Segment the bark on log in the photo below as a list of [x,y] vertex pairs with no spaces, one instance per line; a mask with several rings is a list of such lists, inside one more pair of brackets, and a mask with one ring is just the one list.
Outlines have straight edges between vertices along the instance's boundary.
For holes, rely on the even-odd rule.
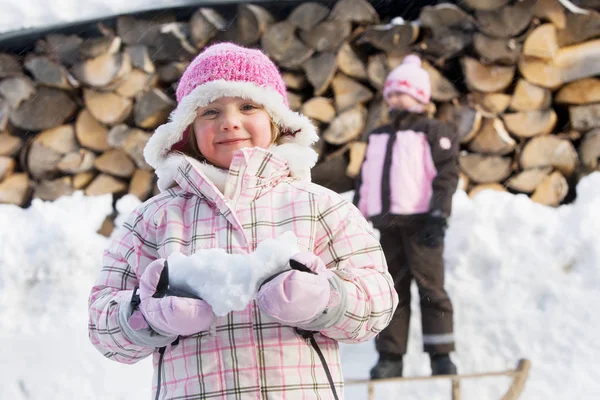
[[25,61],[24,65],[34,78],[37,83],[54,88],[68,90],[79,87],[79,82],[72,76],[68,72],[65,67],[44,56],[29,56]]
[[237,28],[241,42],[246,45],[250,45],[258,42],[263,34],[274,21],[273,16],[263,7],[251,4],[240,4],[238,8],[238,19]]
[[423,62],[422,66],[428,73],[430,79],[431,89],[431,96],[432,100],[441,102],[445,101],[449,101],[459,97],[460,94],[454,85],[445,77],[440,73],[437,69],[427,62]]
[[352,48],[349,43],[344,43],[340,48],[337,55],[337,59],[338,69],[342,72],[351,77],[361,80],[367,80],[367,72],[366,67],[362,61]]
[[46,201],[53,201],[63,196],[71,195],[75,190],[72,183],[72,177],[67,176],[51,180],[44,180],[34,185],[34,190],[33,197]]
[[588,13],[566,13],[566,25],[564,29],[560,29],[557,34],[558,44],[561,47],[569,46],[583,42],[600,36],[600,13],[594,10],[586,10]]
[[368,44],[389,54],[399,54],[404,55],[408,52],[410,47],[419,35],[419,28],[416,24],[409,22],[398,24],[378,25],[367,27],[363,34],[357,41],[357,45]]
[[379,22],[379,16],[376,11],[370,3],[364,0],[339,0],[334,6],[329,16],[328,20],[336,20],[348,22],[353,22],[361,24],[375,24]]
[[322,22],[314,28],[308,31],[300,31],[299,36],[308,46],[318,52],[337,52],[337,51],[351,34],[351,26],[350,22],[339,21],[326,21]]
[[357,138],[362,134],[365,124],[365,119],[367,115],[367,110],[363,105],[359,104],[354,107],[338,115],[331,123],[327,129],[322,133],[322,138],[329,143],[335,145],[340,145],[345,144]]
[[212,38],[220,31],[224,31],[227,26],[227,21],[215,10],[211,8],[201,7],[192,15],[190,22],[190,34],[193,45],[198,49],[200,49],[207,45]]
[[18,108],[21,103],[35,95],[36,89],[33,83],[29,78],[22,76],[24,77],[12,77],[4,79],[0,83],[0,95],[5,98],[9,105],[14,109]]
[[496,38],[490,37],[480,33],[476,33],[473,37],[473,43],[475,50],[483,61],[488,64],[515,65],[517,62],[522,51],[522,45],[513,39]]
[[86,59],[95,58],[107,54],[116,54],[120,49],[122,42],[120,37],[112,35],[114,36],[101,36],[87,39],[87,40],[81,43],[78,49],[82,59]]
[[303,65],[308,80],[313,87],[315,96],[320,96],[327,91],[328,88],[335,75],[337,68],[336,56],[332,53],[320,53],[307,60]]
[[308,32],[314,28],[330,14],[330,9],[321,4],[313,2],[303,2],[291,12],[287,19],[298,28]]
[[557,29],[563,29],[566,25],[566,11],[564,7],[559,0],[538,0],[535,5],[533,9],[533,16],[539,18],[540,20],[547,21],[551,22]]
[[571,126],[574,130],[585,131],[596,128],[600,128],[600,104],[589,104],[585,105],[573,106],[569,108],[569,111]]
[[369,57],[367,67],[367,77],[369,82],[374,88],[378,90],[382,90],[384,86],[386,78],[389,72],[389,69],[387,63],[387,57],[384,53],[380,53]]
[[159,89],[153,88],[139,97],[135,103],[133,110],[135,123],[139,127],[146,129],[154,129],[168,120],[168,117],[177,104],[163,92]]
[[4,53],[0,53],[0,79],[2,78],[18,76],[23,75],[23,69],[19,60],[15,55],[11,54]]
[[493,37],[504,38],[508,38],[516,36],[525,30],[529,25],[531,21],[536,0],[524,0],[515,3],[514,5],[509,5],[490,11],[476,11],[475,14],[478,21],[478,26],[481,32]]
[[466,7],[474,10],[485,11],[489,11],[496,10],[510,3],[510,0],[461,0],[460,3],[465,5]]
[[125,47],[125,51],[128,55],[131,61],[133,68],[144,72],[148,74],[152,74],[156,72],[156,68],[153,61],[150,57],[148,47],[143,45],[133,45]]

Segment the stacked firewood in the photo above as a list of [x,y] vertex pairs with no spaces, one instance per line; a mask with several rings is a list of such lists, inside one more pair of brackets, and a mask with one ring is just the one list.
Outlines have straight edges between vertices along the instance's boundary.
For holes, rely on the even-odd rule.
[[471,0],[422,8],[418,21],[382,18],[366,0],[340,0],[330,8],[317,2],[304,2],[282,17],[258,5],[237,4],[234,18],[226,18],[213,8],[200,8],[185,22],[163,13],[154,18],[118,17],[114,26],[99,25],[97,38],[51,33],[36,43],[35,50],[25,54],[0,53],[0,203],[27,205],[32,197],[51,200],[79,189],[89,195],[133,193],[143,200],[156,193],[155,177],[141,153],[154,128],[165,122],[175,106],[174,89],[184,69],[199,51],[213,42],[233,41],[243,45],[262,48],[282,70],[291,107],[309,116],[319,128],[321,139],[317,146],[321,159],[313,171],[313,180],[337,191],[352,190],[352,178],[357,175],[366,149],[360,139],[370,130],[388,121],[381,95],[385,77],[409,52],[421,55],[432,82],[435,116],[454,125],[461,135],[463,151],[460,156],[461,186],[472,194],[486,188],[529,194],[534,201],[558,206],[581,175],[600,169],[600,78],[600,15],[595,11],[581,9],[565,0]]

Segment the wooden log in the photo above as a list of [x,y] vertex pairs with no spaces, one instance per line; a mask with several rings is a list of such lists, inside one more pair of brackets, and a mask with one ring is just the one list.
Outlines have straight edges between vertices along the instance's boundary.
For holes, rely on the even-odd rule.
[[89,111],[84,109],[79,114],[76,120],[75,127],[75,131],[78,142],[81,146],[96,152],[104,152],[110,148],[108,141],[108,131],[102,124],[93,117]]
[[83,172],[79,173],[74,176],[73,177],[73,186],[75,190],[81,190],[88,186],[91,181],[97,176],[96,172],[92,171],[87,171],[89,172]]
[[145,170],[137,169],[134,173],[129,186],[128,193],[137,196],[142,202],[149,198],[152,190],[152,186],[154,182],[154,173],[150,171]]
[[257,43],[265,32],[269,25],[273,24],[274,20],[273,16],[265,8],[252,4],[241,4],[238,6],[237,21],[237,27],[240,39],[242,44],[249,45]]
[[24,76],[20,76],[16,77],[12,77],[4,79],[0,83],[0,95],[4,97],[10,106],[14,109],[19,107],[22,102],[31,98],[36,93],[36,89],[33,83],[30,79]]
[[303,90],[306,86],[308,82],[305,75],[301,73],[295,72],[288,72],[283,72],[282,76],[287,88],[293,90]]
[[294,111],[299,111],[302,106],[303,101],[302,100],[302,96],[299,94],[289,91],[287,91],[287,97],[290,109]]
[[94,167],[101,172],[114,176],[124,178],[130,178],[135,170],[135,165],[123,150],[117,149],[112,149],[105,152],[95,160]]
[[366,140],[366,137],[370,132],[379,127],[389,123],[389,117],[386,104],[381,97],[377,97],[379,98],[373,100],[368,107],[368,111],[364,129],[362,134],[359,138],[359,140]]
[[457,190],[461,190],[465,192],[467,191],[470,184],[470,180],[466,174],[465,174],[461,171],[459,171],[459,177],[457,186]]
[[170,114],[177,104],[160,89],[154,88],[145,93],[136,100],[134,107],[134,119],[137,126],[147,129],[153,129],[166,122]]
[[582,164],[587,170],[591,171],[596,170],[600,170],[600,129],[594,129],[586,134],[579,147],[579,154]]
[[144,72],[140,70],[132,70],[122,82],[116,87],[115,92],[120,96],[127,98],[134,98],[149,87],[154,85],[157,78],[153,75]]
[[586,13],[576,13],[570,12],[566,13],[566,24],[563,29],[559,29],[557,33],[558,45],[561,47],[569,46],[584,42],[590,39],[600,37],[600,13],[594,10],[586,10]]
[[462,104],[444,103],[439,108],[436,116],[440,121],[451,125],[456,131],[461,143],[467,143],[474,138],[479,131],[480,131],[483,118],[481,112],[474,108],[468,105]]
[[79,86],[79,82],[72,76],[68,72],[65,67],[57,63],[45,56],[28,56],[24,63],[25,68],[31,73],[35,80],[39,84],[60,89],[70,90]]
[[453,4],[447,3],[443,3],[435,6],[426,6],[421,9],[418,19],[421,25],[435,31],[444,28],[455,29],[468,32],[476,30],[477,21],[470,15],[462,9]]
[[365,0],[338,0],[331,11],[328,19],[334,21],[338,21],[352,22],[362,24],[375,24],[379,22],[379,16],[371,4]]
[[197,50],[193,44],[188,41],[189,24],[182,22],[172,22],[162,26],[157,36],[156,41],[150,49],[152,50],[151,59],[161,62],[184,61],[190,61],[196,55]]
[[369,57],[367,65],[367,77],[369,82],[374,88],[378,90],[382,90],[384,86],[386,77],[390,71],[387,65],[387,58],[384,52],[379,54],[373,55]]
[[552,94],[550,90],[534,85],[523,79],[520,79],[517,83],[513,95],[511,99],[510,108],[516,111],[529,111],[546,109],[550,107],[552,102]]
[[468,8],[475,10],[484,11],[491,11],[496,10],[507,5],[511,0],[461,0],[460,3],[464,5]]
[[411,22],[398,23],[383,25],[376,25],[368,26],[362,35],[356,42],[358,45],[369,44],[378,49],[390,54],[399,54],[404,55],[409,52],[410,47],[415,41],[419,35],[419,26]]
[[65,66],[70,67],[81,60],[81,56],[79,50],[80,46],[84,43],[84,39],[74,34],[70,35],[52,33],[47,35],[44,39],[38,40],[35,45],[35,53],[47,55],[56,60]]
[[426,36],[419,44],[417,48],[426,55],[437,58],[436,65],[444,65],[448,59],[454,58],[461,53],[472,44],[473,38],[472,33],[446,28],[441,28]]
[[344,43],[340,48],[337,54],[337,59],[338,69],[345,74],[353,78],[361,80],[367,80],[367,72],[366,67],[362,60],[348,43]]
[[335,75],[337,68],[336,56],[332,53],[318,53],[303,64],[303,68],[306,73],[307,78],[309,82],[313,87],[315,96],[320,96],[327,91],[328,88]]
[[193,45],[198,49],[200,49],[207,45],[212,38],[220,31],[224,31],[227,26],[227,22],[217,11],[212,8],[200,7],[192,16],[190,20],[190,34]]
[[314,28],[308,31],[300,31],[299,36],[307,45],[316,51],[321,52],[337,52],[338,50],[351,34],[351,26],[350,22],[339,21],[326,21],[322,22]]
[[472,100],[478,109],[487,114],[491,114],[493,116],[503,114],[508,107],[512,99],[510,95],[503,93],[487,93],[472,92],[470,95]]
[[348,164],[348,157],[349,147],[345,146],[340,149],[330,154],[321,162],[316,165],[311,171],[311,177],[313,182],[331,189],[339,193],[345,192],[354,189],[354,183],[353,179],[346,175]]
[[548,21],[552,23],[558,29],[563,29],[566,25],[566,11],[564,7],[559,0],[538,0],[535,5],[533,9],[533,16],[543,21]]
[[34,190],[33,197],[46,201],[54,201],[63,196],[71,195],[75,190],[72,184],[72,177],[66,176],[52,180],[44,180],[34,185]]
[[23,69],[19,60],[15,55],[6,53],[0,53],[0,79],[8,77],[20,76],[23,75]]
[[568,193],[568,184],[564,176],[559,171],[555,171],[541,182],[531,196],[531,200],[537,203],[555,207],[559,205]]
[[13,204],[19,206],[23,206],[29,199],[31,191],[31,183],[26,173],[14,173],[0,183],[0,204]]
[[84,191],[85,195],[90,196],[97,196],[107,194],[113,194],[122,193],[126,191],[128,187],[124,182],[106,174],[100,174],[90,183]]
[[574,130],[585,131],[596,128],[600,128],[600,104],[596,103],[597,104],[592,104],[573,106],[569,107],[569,111],[571,126]]
[[302,41],[297,38],[295,33],[296,27],[291,23],[287,21],[282,21],[269,26],[262,36],[260,42],[262,47],[269,56],[281,65],[289,68],[298,67],[312,56],[314,49],[308,46]]
[[365,119],[367,115],[367,110],[363,105],[359,104],[352,108],[339,114],[331,123],[327,129],[322,133],[322,138],[329,143],[335,145],[340,145],[345,144],[359,137],[362,133],[365,126]]
[[80,149],[79,151],[69,153],[63,156],[60,160],[56,165],[57,170],[63,173],[70,174],[77,174],[90,171],[94,166],[95,159],[96,157],[94,153],[88,150],[84,149]]
[[172,62],[165,65],[160,66],[157,70],[159,81],[165,83],[170,83],[178,81],[189,64],[190,63],[184,62]]
[[13,173],[16,167],[16,162],[14,158],[4,156],[0,156],[0,182],[2,181],[6,178]]
[[301,108],[301,113],[310,118],[324,123],[328,123],[332,121],[336,115],[336,111],[332,103],[331,99],[323,97],[313,97],[313,98],[304,103]]
[[600,40],[594,40],[584,43],[559,49],[553,60],[545,60],[532,57],[522,56],[519,61],[519,69],[524,78],[533,84],[551,89],[555,89],[564,84],[570,82],[600,74]]
[[543,167],[541,168],[533,168],[522,171],[516,175],[512,176],[506,183],[507,187],[515,191],[529,194],[534,192],[535,190],[552,171],[552,167]]
[[92,59],[87,60],[77,64],[71,70],[76,79],[80,82],[88,86],[101,89],[108,87],[124,78],[132,70],[131,59],[127,53],[117,53],[115,54],[105,54]]
[[431,99],[435,101],[449,101],[459,97],[459,93],[455,86],[434,67],[428,62],[423,62],[422,65],[423,69],[427,71],[430,79],[431,89]]
[[132,100],[118,95],[118,94],[111,92],[100,92],[89,89],[84,89],[83,94],[84,100],[86,107],[92,116],[99,121],[107,125],[114,125],[122,122],[130,116],[133,106]]
[[557,54],[559,47],[557,39],[556,27],[550,23],[543,24],[534,29],[527,37],[523,46],[523,55],[528,56],[535,57],[548,60],[552,60]]
[[562,87],[555,96],[553,100],[557,103],[576,104],[585,104],[597,102],[600,102],[600,79],[596,78],[586,78],[568,84]]
[[532,19],[533,13],[533,8],[537,0],[524,0],[515,3],[514,5],[507,5],[503,7],[489,11],[476,11],[475,14],[480,31],[489,36],[501,38],[508,38],[516,36],[527,29]]
[[314,28],[329,15],[330,11],[327,7],[319,3],[313,2],[303,2],[294,9],[287,18],[293,25],[302,30],[309,31]]
[[517,144],[514,139],[512,139],[506,130],[500,118],[484,118],[481,128],[474,138],[470,143],[469,148],[472,152],[483,154],[503,156],[511,153],[514,151]]
[[46,179],[54,177],[58,174],[58,170],[57,166],[65,154],[76,151],[77,147],[75,141],[75,137],[72,125],[65,125],[60,127],[42,132],[33,141],[27,153],[27,170],[34,179]]
[[555,168],[560,171],[564,176],[570,176],[575,170],[578,164],[578,158],[577,153],[572,143],[567,140],[557,138],[551,135],[547,135],[531,139],[525,146],[521,152],[520,161],[521,168],[525,169],[550,166]]
[[16,156],[19,151],[23,145],[22,139],[16,136],[13,136],[7,133],[0,133],[0,156],[5,156],[12,157]]
[[516,113],[504,114],[503,119],[508,130],[514,135],[520,138],[530,138],[535,136],[546,135],[552,132],[558,120],[556,112],[552,109],[548,109],[544,110],[539,110],[518,112]]
[[474,185],[471,189],[468,194],[469,198],[473,199],[480,193],[488,190],[502,192],[506,192],[506,188],[502,185],[498,183],[487,183],[489,184],[484,184]]
[[161,24],[172,21],[169,16],[163,14],[163,18],[141,19],[130,16],[121,16],[117,18],[117,25],[116,23],[117,34],[122,40],[125,45],[135,45],[140,44],[142,45],[153,46],[157,43],[157,39],[160,33]]
[[82,59],[89,59],[98,57],[107,54],[116,54],[120,50],[122,42],[120,36],[109,35],[105,36],[101,36],[89,38],[80,44],[79,48],[79,52]]
[[156,72],[156,68],[153,62],[150,57],[148,47],[144,45],[132,45],[126,47],[125,51],[128,55],[131,61],[132,67],[136,70],[142,71],[148,74],[153,74]]
[[474,182],[483,184],[486,183],[497,183],[503,181],[511,175],[512,169],[511,167],[512,161],[509,157],[489,156],[477,154],[461,153],[459,157],[459,164],[462,171]]
[[362,104],[367,102],[373,98],[373,93],[368,88],[345,75],[340,73],[338,73],[332,81],[332,87],[334,94],[335,104],[337,112],[341,113],[353,107],[358,104]]
[[36,95],[26,100],[16,109],[11,112],[10,117],[10,121],[14,126],[24,130],[37,131],[53,128],[63,124],[75,113],[77,107],[71,98],[64,92],[60,90],[52,88],[40,87],[37,91]]
[[55,150],[44,146],[38,142],[33,141],[27,152],[27,171],[31,174],[34,179],[46,179],[51,178],[57,175],[57,165],[64,155]]
[[488,64],[514,65],[517,63],[522,50],[522,44],[513,39],[498,38],[490,37],[481,33],[475,33],[473,37],[473,43],[475,50],[479,55],[481,60]]
[[462,57],[461,61],[464,77],[467,85],[471,90],[489,93],[501,91],[507,88],[513,80],[515,68],[511,66],[506,66],[484,65],[475,59],[470,57]]
[[134,161],[138,169],[151,170],[152,168],[147,164],[143,154],[144,149],[151,135],[139,129],[131,128],[129,132],[119,147]]
[[350,144],[349,149],[349,162],[346,171],[346,175],[351,178],[355,178],[359,175],[360,171],[366,152],[367,146],[367,142],[357,141]]

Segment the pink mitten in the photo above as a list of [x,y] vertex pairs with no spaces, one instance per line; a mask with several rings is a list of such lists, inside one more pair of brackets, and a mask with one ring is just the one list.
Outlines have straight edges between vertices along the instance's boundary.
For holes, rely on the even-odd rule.
[[290,261],[294,269],[281,273],[263,285],[257,295],[258,306],[262,311],[277,320],[282,324],[296,326],[310,321],[320,316],[331,303],[333,293],[328,279],[334,274],[326,268],[322,260],[311,252],[295,254]]
[[164,259],[158,259],[149,264],[140,279],[139,296],[140,300],[139,309],[130,317],[129,322],[133,329],[138,330],[146,328],[145,323],[158,333],[166,336],[171,335],[180,335],[185,336],[209,329],[214,319],[214,314],[210,305],[201,299],[181,296],[170,292],[171,290],[168,286],[168,268]]

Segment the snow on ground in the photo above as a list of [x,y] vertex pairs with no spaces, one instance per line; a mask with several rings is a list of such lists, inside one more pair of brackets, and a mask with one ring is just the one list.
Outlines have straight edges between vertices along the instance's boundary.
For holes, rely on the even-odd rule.
[[[600,246],[598,233],[600,226],[600,172],[583,179],[578,188],[577,203],[554,209],[532,203],[527,197],[485,191],[472,201],[462,192],[457,192],[446,243],[447,287],[454,302],[457,346],[454,358],[463,373],[511,369],[522,356],[532,360],[533,368],[523,399],[591,399],[600,396],[600,321],[594,309],[600,302]],[[111,209],[111,196],[90,198],[77,193],[52,203],[37,201],[28,209],[0,205],[0,342],[4,344],[0,374],[3,378],[0,393],[1,399],[147,399],[150,393],[151,375],[149,359],[130,367],[104,359],[89,343],[87,336],[87,296],[100,267],[101,253],[108,240],[95,233]],[[382,384],[376,391],[377,399],[448,399],[450,391],[449,382]],[[346,378],[365,378],[376,359],[373,342],[357,345],[341,345]],[[428,359],[421,351],[417,294],[413,289],[413,312],[406,372],[410,376],[429,375]],[[462,386],[464,399],[497,399],[509,383],[507,378],[464,381]],[[346,400],[366,399],[366,386],[346,390]],[[119,212],[126,214],[139,202],[129,196],[118,202]]]

